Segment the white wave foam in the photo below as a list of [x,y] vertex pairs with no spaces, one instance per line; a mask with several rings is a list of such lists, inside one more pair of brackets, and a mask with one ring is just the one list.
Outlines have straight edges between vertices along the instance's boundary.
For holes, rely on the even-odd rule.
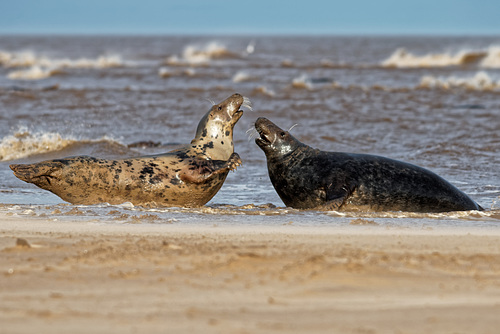
[[460,88],[483,91],[484,90],[496,90],[500,88],[500,81],[494,81],[485,71],[480,71],[472,77],[466,78],[461,78],[453,76],[449,77],[442,77],[426,76],[422,77],[418,88],[439,88],[443,89]]
[[196,71],[194,69],[190,68],[180,71],[173,71],[172,69],[165,67],[161,67],[158,71],[158,75],[163,78],[168,78],[174,76],[194,76],[196,75]]
[[42,132],[32,134],[25,128],[21,128],[14,133],[5,137],[0,140],[0,161],[12,160],[21,158],[36,154],[47,153],[47,152],[60,150],[76,142],[76,140],[69,138],[64,138],[58,133],[49,132],[47,133]]
[[500,46],[491,46],[488,50],[486,57],[480,62],[480,67],[487,68],[500,68]]
[[403,48],[399,48],[390,57],[382,62],[382,66],[387,67],[407,68],[424,67],[441,67],[462,65],[476,61],[487,55],[485,51],[462,50],[455,54],[447,53],[426,54],[421,56],[412,54]]
[[36,63],[36,57],[34,53],[27,51],[15,53],[12,53],[4,51],[0,51],[0,65],[7,67],[20,67],[31,66]]
[[123,66],[125,64],[119,55],[102,55],[94,59],[90,58],[68,59],[70,58],[52,59],[45,56],[37,55],[33,52],[29,51],[9,53],[11,52],[0,51],[0,65],[8,68],[17,67],[39,66],[49,68],[103,68]]
[[197,66],[205,66],[209,64],[211,60],[215,59],[228,58],[233,58],[238,56],[234,53],[228,50],[226,46],[215,41],[208,43],[204,45],[189,45],[185,47],[181,57],[174,55],[168,58],[167,59],[167,64],[174,65],[182,66],[186,65]]
[[29,51],[11,53],[11,52],[0,51],[0,65],[9,68],[29,67],[26,69],[12,72],[8,74],[8,79],[30,80],[43,79],[49,77],[62,69],[69,68],[86,68],[97,69],[124,66],[125,62],[117,55],[103,55],[93,59],[86,58],[72,59],[66,58],[54,59],[39,55]]
[[239,71],[233,76],[232,81],[235,83],[251,80],[252,78],[247,72],[243,71]]
[[293,79],[292,82],[292,87],[296,88],[307,89],[312,89],[312,84],[310,80],[307,76],[307,75],[304,74],[299,77]]
[[158,75],[163,78],[167,78],[172,76],[175,74],[170,69],[165,67],[161,67],[158,71]]
[[272,90],[270,89],[265,86],[258,86],[260,87],[256,87],[253,91],[254,93],[261,94],[271,97],[273,97],[277,94]]
[[58,72],[58,70],[43,68],[39,66],[32,66],[27,69],[10,72],[7,76],[9,79],[18,80],[37,80],[47,78]]
[[56,132],[31,132],[25,127],[20,127],[19,129],[1,139],[0,140],[0,161],[3,161],[19,159],[34,155],[63,150],[72,145],[79,144],[84,144],[103,143],[108,145],[108,148],[119,149],[124,147],[121,143],[107,136],[93,139],[76,139],[70,136],[64,136]]
[[321,59],[320,64],[323,67],[328,67],[326,68],[332,67],[332,68],[336,66],[336,64],[332,61],[328,59]]
[[433,53],[421,55],[415,55],[402,48],[397,49],[390,57],[383,61],[381,65],[385,67],[410,68],[427,67],[441,67],[465,65],[478,62],[480,67],[500,67],[500,47],[496,46],[487,47],[489,48],[476,50],[470,49],[466,49],[453,53],[449,52],[437,53]]

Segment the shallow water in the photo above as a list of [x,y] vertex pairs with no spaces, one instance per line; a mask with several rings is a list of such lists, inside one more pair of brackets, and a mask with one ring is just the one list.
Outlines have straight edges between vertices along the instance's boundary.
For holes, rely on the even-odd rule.
[[[459,225],[492,226],[500,223],[500,40],[495,38],[419,37],[77,37],[5,37],[0,37],[0,202],[4,204],[0,209],[11,214],[54,218],[75,217],[121,222],[166,223],[215,221],[224,224],[349,224],[360,218],[380,224],[411,226]],[[117,158],[164,152],[192,139],[199,119],[211,106],[210,100],[218,102],[237,91],[251,99],[255,111],[247,111],[235,128],[235,150],[242,156],[243,166],[229,175],[223,187],[204,209],[143,209],[127,205],[78,207],[65,205],[57,196],[16,179],[8,167],[9,163],[30,162],[83,154],[111,158]],[[294,126],[292,133],[306,144],[325,150],[377,154],[420,165],[437,173],[468,194],[487,210],[483,212],[423,215],[403,213],[341,213],[292,210],[284,207],[268,179],[264,155],[247,133],[258,116],[268,117],[283,128]],[[140,141],[159,143],[157,147],[128,147]]]

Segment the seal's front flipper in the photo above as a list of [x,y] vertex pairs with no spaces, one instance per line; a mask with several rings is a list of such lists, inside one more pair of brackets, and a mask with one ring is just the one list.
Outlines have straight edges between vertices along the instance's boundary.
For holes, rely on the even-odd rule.
[[317,209],[322,210],[330,211],[339,210],[346,200],[352,193],[354,189],[354,186],[347,184],[342,185],[334,187],[335,182],[328,185],[324,191],[324,194],[326,203],[318,207]]
[[56,178],[58,173],[65,165],[61,160],[57,160],[53,161],[46,161],[38,163],[32,164],[14,164],[9,166],[13,171],[15,176],[24,181],[30,183],[32,183],[42,188],[50,187],[53,178]]
[[335,211],[339,209],[342,205],[344,202],[345,198],[341,197],[343,198],[338,198],[327,202],[323,205],[320,206],[316,208],[317,210],[328,211]]
[[184,182],[201,183],[213,177],[222,173],[228,172],[230,170],[234,170],[241,165],[241,160],[238,154],[234,152],[227,161],[206,159],[198,158],[194,159],[192,163],[187,167],[185,171],[181,172],[179,176]]
[[242,163],[241,159],[237,153],[235,152],[234,151],[227,162],[228,168],[233,171],[236,170],[237,167],[242,165]]

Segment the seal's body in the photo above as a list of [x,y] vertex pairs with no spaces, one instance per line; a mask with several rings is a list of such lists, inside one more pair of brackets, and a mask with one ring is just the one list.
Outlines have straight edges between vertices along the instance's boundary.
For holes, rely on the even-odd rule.
[[259,117],[255,126],[261,137],[256,139],[256,143],[266,154],[269,176],[274,187],[286,206],[301,209],[387,211],[438,212],[476,210],[483,209],[465,194],[433,172],[411,164],[373,155],[336,152],[327,152],[312,148],[302,143],[267,119]]
[[245,104],[249,107],[247,99],[236,93],[224,101],[213,106],[204,116],[199,123],[195,137],[189,145],[163,154],[118,160],[109,160],[83,156],[48,161],[32,164],[10,166],[16,176],[24,181],[33,183],[39,187],[53,192],[64,200],[74,204],[95,204],[105,202],[112,204],[131,202],[136,205],[176,206],[193,207],[205,205],[221,187],[229,171],[242,164],[238,154],[234,152],[233,138],[233,127],[244,112],[238,108]]

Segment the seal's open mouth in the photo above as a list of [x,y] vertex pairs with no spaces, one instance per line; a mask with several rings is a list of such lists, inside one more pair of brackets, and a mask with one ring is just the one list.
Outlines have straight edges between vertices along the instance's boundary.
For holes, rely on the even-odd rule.
[[255,126],[255,128],[258,133],[260,137],[255,139],[256,144],[261,147],[268,146],[272,143],[271,139],[270,138],[271,133],[267,127],[266,121],[268,121],[268,120],[264,118],[260,118],[256,121]]
[[232,117],[236,116],[234,115],[243,114],[243,108],[245,108],[251,111],[253,110],[252,107],[251,102],[247,97],[243,96],[243,101],[239,107],[237,109],[232,116]]
[[266,134],[262,133],[259,135],[262,137],[255,139],[256,144],[262,147],[263,146],[267,146],[271,144],[271,141],[267,138]]
[[263,117],[259,117],[255,123],[255,131],[261,136],[255,140],[256,144],[263,150],[267,157],[283,157],[291,153],[300,147],[306,146],[296,139],[285,130],[282,129],[269,120]]
[[233,107],[229,106],[225,108],[228,116],[232,123],[236,123],[243,114],[245,109],[252,111],[252,108],[250,100],[248,98],[236,93],[232,96],[226,100],[226,101],[230,99],[236,100],[233,105]]

